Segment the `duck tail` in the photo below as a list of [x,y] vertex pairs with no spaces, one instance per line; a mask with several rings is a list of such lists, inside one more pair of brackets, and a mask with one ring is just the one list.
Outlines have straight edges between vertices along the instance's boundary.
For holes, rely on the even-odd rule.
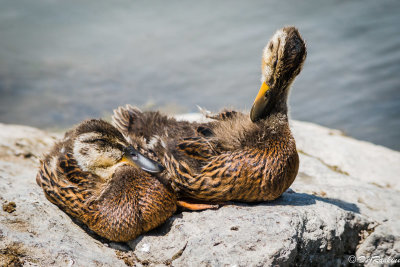
[[131,129],[136,119],[136,121],[142,115],[142,111],[138,108],[130,105],[126,105],[125,107],[119,107],[113,111],[112,121],[114,125],[123,135],[128,136]]

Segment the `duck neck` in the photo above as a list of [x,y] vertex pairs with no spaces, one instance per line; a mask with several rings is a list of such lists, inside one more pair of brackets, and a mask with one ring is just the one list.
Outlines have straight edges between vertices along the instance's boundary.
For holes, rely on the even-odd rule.
[[260,134],[259,132],[260,139],[272,139],[281,138],[283,134],[288,128],[288,109],[287,100],[288,92],[289,91],[285,90],[277,97],[275,102],[271,109],[265,118],[265,119],[259,121],[259,128]]
[[279,114],[287,117],[288,111],[288,107],[287,103],[289,91],[288,89],[285,89],[278,95],[277,96],[275,99],[273,106],[269,112],[266,117],[266,120],[271,117],[274,117]]

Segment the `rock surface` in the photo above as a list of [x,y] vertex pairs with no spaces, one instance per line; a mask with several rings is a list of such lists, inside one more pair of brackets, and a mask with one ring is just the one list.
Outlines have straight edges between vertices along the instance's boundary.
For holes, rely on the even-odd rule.
[[[389,149],[343,136],[340,132],[309,123],[293,121],[292,125],[301,159],[299,174],[291,188],[279,199],[270,203],[247,204],[231,203],[217,210],[178,213],[160,227],[126,244],[114,244],[95,238],[72,221],[70,217],[46,200],[41,189],[36,184],[35,179],[39,157],[49,149],[58,136],[29,127],[0,124],[0,232],[0,265],[29,266],[165,266],[235,266],[302,265],[349,266],[349,256],[354,255],[359,259],[358,263],[373,266],[380,264],[375,261],[366,261],[372,257],[383,259],[400,259],[400,184],[399,180],[400,166],[400,153]],[[187,119],[199,119],[198,115],[183,117]],[[395,265],[392,261],[385,265]]]

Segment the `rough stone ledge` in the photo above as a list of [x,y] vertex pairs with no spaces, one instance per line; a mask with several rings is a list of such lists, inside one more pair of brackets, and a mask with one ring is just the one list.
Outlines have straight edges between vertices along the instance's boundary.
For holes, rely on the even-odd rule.
[[[298,176],[291,188],[278,200],[268,203],[247,204],[231,203],[219,209],[200,212],[184,212],[177,214],[160,227],[126,244],[105,242],[90,235],[56,207],[46,200],[41,190],[35,183],[35,178],[39,157],[48,150],[59,135],[52,134],[30,127],[0,124],[0,235],[0,265],[29,266],[183,266],[187,265],[196,266],[234,266],[303,265],[348,266],[348,256],[365,257],[400,258],[399,191],[400,153],[389,149],[343,136],[340,132],[309,123],[291,121],[300,154],[301,163]],[[184,117],[184,119],[200,119],[198,114]]]

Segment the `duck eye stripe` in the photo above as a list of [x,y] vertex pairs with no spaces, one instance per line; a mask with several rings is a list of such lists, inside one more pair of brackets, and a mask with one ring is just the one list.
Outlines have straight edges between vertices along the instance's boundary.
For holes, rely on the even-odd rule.
[[96,139],[86,140],[82,142],[89,143],[94,143],[99,142],[104,143],[108,142],[104,139],[98,138],[100,139]]

